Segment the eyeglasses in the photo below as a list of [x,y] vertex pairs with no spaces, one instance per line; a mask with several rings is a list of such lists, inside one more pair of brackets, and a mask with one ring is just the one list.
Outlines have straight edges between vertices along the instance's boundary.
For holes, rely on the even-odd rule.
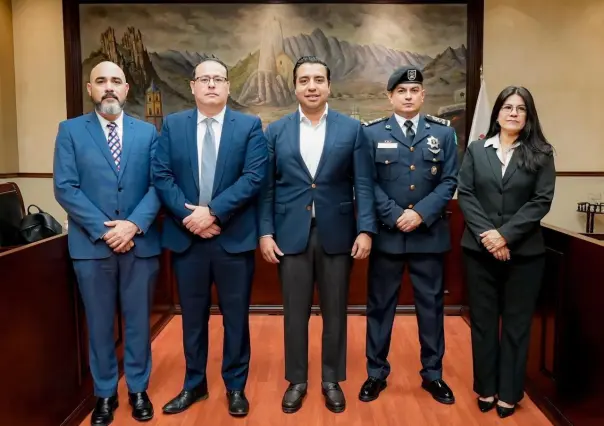
[[219,76],[211,77],[205,76],[195,77],[195,82],[201,83],[203,85],[209,85],[210,81],[213,81],[215,85],[221,85],[227,82],[227,78]]
[[527,111],[526,106],[522,105],[515,106],[508,104],[502,106],[501,111],[502,111],[506,114],[511,114],[514,109],[516,109],[517,114],[520,115],[526,115]]

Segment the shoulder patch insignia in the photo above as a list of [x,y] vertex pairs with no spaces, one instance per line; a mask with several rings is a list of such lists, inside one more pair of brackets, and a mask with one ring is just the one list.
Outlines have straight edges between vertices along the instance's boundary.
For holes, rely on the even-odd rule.
[[382,122],[388,119],[390,117],[386,116],[384,117],[378,118],[370,121],[368,122],[363,122],[364,127],[365,126],[369,126],[377,123]]
[[425,116],[426,120],[436,123],[446,126],[450,126],[450,120],[447,120],[439,117],[426,114]]

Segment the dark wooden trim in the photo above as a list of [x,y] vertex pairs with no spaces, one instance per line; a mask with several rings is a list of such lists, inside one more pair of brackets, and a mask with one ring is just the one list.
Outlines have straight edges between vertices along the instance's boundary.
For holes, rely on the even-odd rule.
[[[250,314],[281,315],[283,314],[283,305],[252,305],[250,308]],[[366,305],[349,305],[347,311],[348,315],[364,315],[366,311]],[[450,306],[445,306],[444,311],[445,315],[458,316],[462,314],[463,306],[452,305]],[[415,306],[411,305],[397,305],[396,314],[415,314]],[[320,315],[320,309],[318,305],[313,305],[310,312],[315,315]],[[181,315],[181,305],[175,305],[172,313],[175,315]],[[217,305],[212,305],[210,310],[211,314],[219,314],[220,312]]]
[[543,414],[556,426],[573,426],[573,424],[567,419],[550,399],[542,393],[540,391],[529,379],[525,383],[525,390],[531,399]]
[[[372,0],[330,0],[330,4],[384,4],[464,4],[472,2],[474,0]],[[219,3],[213,0],[129,0],[79,0],[78,4],[168,4],[172,3],[183,4]],[[321,4],[326,2],[323,0],[225,0],[220,3],[233,4],[261,4],[265,3],[270,4],[294,4],[298,3],[303,4],[309,3],[311,4],[316,3]]]
[[599,171],[601,172],[595,171],[558,171],[557,173],[556,171],[556,176],[561,177],[604,177],[604,171]]
[[72,118],[81,115],[83,111],[82,96],[82,77],[81,68],[82,64],[81,57],[81,48],[79,24],[79,0],[63,0],[63,20],[65,60],[65,71],[67,118]]
[[51,178],[53,177],[53,173],[10,173],[8,174],[0,174],[0,179],[17,178]]
[[467,0],[467,17],[467,70],[466,85],[467,89],[466,96],[466,119],[465,123],[466,127],[465,131],[466,135],[466,148],[469,141],[467,140],[470,134],[473,117],[480,88],[480,78],[483,59],[484,8],[484,0]]
[[[555,176],[562,177],[604,177],[604,171],[600,172],[596,171],[558,171]],[[0,179],[19,178],[43,178],[45,179],[53,177],[53,173],[0,173]]]

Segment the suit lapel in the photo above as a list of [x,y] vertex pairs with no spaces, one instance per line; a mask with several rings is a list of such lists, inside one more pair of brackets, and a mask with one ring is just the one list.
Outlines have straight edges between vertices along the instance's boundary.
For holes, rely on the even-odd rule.
[[497,181],[499,185],[502,185],[501,163],[497,155],[495,147],[490,146],[489,147],[485,147],[486,155],[491,169],[494,175],[495,180]]
[[511,157],[502,180],[502,185],[505,185],[509,180],[512,176],[516,170],[518,166],[518,154],[517,156],[518,147],[514,149],[514,150]]
[[186,138],[186,144],[192,172],[197,191],[199,194],[199,171],[197,141],[197,124],[198,116],[197,109],[192,109],[188,116],[185,130]]
[[405,137],[401,128],[396,119],[394,113],[387,122],[385,126],[386,130],[390,129],[391,136],[398,141],[408,147],[410,147],[410,143],[409,139]]
[[429,136],[428,131],[429,128],[430,130],[430,125],[426,121],[423,115],[422,116],[421,114],[418,122],[417,131],[412,143],[412,146],[418,144],[425,138]]
[[229,108],[226,108],[219,145],[212,195],[213,196],[221,181],[226,164],[232,145],[231,141],[234,129],[236,125],[234,116]]
[[300,114],[298,109],[294,114],[290,115],[289,132],[289,136],[288,140],[290,141],[292,150],[294,156],[301,166],[309,178],[312,180],[312,176],[306,164],[303,159],[301,154],[300,139]]
[[118,175],[117,167],[109,149],[108,143],[104,132],[98,119],[94,111],[89,114],[88,123],[87,121],[86,127],[92,138],[109,164],[116,176]]
[[324,145],[318,166],[315,175],[315,179],[319,174],[334,146],[336,139],[338,127],[337,118],[337,112],[333,111],[328,111],[326,119],[326,131],[325,136]]
[[131,117],[124,114],[123,120],[122,145],[122,154],[120,164],[120,169],[118,177],[118,181],[122,179],[127,163],[128,159],[130,155],[134,141],[135,130],[134,121]]

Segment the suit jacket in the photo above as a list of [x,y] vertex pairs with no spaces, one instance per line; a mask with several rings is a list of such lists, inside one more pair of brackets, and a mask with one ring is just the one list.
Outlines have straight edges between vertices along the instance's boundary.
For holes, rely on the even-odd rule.
[[[349,253],[359,232],[376,233],[376,227],[371,162],[368,144],[363,134],[360,122],[329,108],[327,116],[324,146],[314,179],[311,175],[301,155],[300,146],[300,115],[298,110],[270,124],[266,129],[269,157],[268,175],[260,199],[260,235],[274,235],[277,244],[284,254],[294,254],[304,252],[308,243],[312,214],[312,204],[315,203],[315,219],[324,250],[329,254]],[[357,214],[356,220],[353,200],[356,200]]]
[[152,257],[160,254],[159,232],[155,221],[160,205],[151,177],[151,161],[157,140],[157,133],[153,125],[124,114],[123,119],[122,153],[119,173],[109,149],[108,143],[96,113],[91,113],[59,123],[54,154],[54,196],[68,214],[68,240],[71,257],[75,259],[95,259],[108,258],[113,252],[101,237],[110,229],[103,224],[107,220],[129,220],[138,226],[142,233],[134,237],[134,254],[139,257]]
[[[457,182],[457,148],[455,131],[447,120],[422,114],[419,119],[417,132],[413,140],[409,140],[404,134],[394,115],[368,124],[365,130],[372,147],[372,155],[375,167],[375,191],[377,214],[381,224],[378,235],[374,238],[374,247],[383,252],[395,254],[418,253],[441,253],[450,249],[450,234],[448,220],[445,213],[446,207],[455,193]],[[424,220],[414,231],[403,233],[396,226],[396,222],[405,209],[414,209]]]
[[[239,253],[256,249],[257,243],[257,210],[256,199],[266,172],[267,154],[266,141],[259,118],[226,108],[217,159],[212,197],[209,207],[214,211],[221,227],[221,234],[216,237],[224,249],[230,253]],[[184,252],[191,244],[194,237],[182,224],[183,219],[192,213],[185,207],[185,203],[199,205],[199,171],[197,143],[197,108],[169,115],[165,118],[152,167],[155,186],[162,201],[170,213],[164,225],[162,236],[162,244],[174,252]]]
[[540,222],[550,209],[555,189],[555,166],[553,156],[547,158],[545,165],[536,173],[532,173],[518,166],[518,148],[514,151],[503,177],[501,171],[501,163],[493,146],[485,147],[485,140],[479,140],[471,143],[466,152],[460,172],[459,179],[458,201],[465,218],[466,226],[462,240],[462,246],[473,251],[486,251],[481,242],[480,233],[494,228],[505,238],[512,255],[528,256],[540,254],[545,251]]

